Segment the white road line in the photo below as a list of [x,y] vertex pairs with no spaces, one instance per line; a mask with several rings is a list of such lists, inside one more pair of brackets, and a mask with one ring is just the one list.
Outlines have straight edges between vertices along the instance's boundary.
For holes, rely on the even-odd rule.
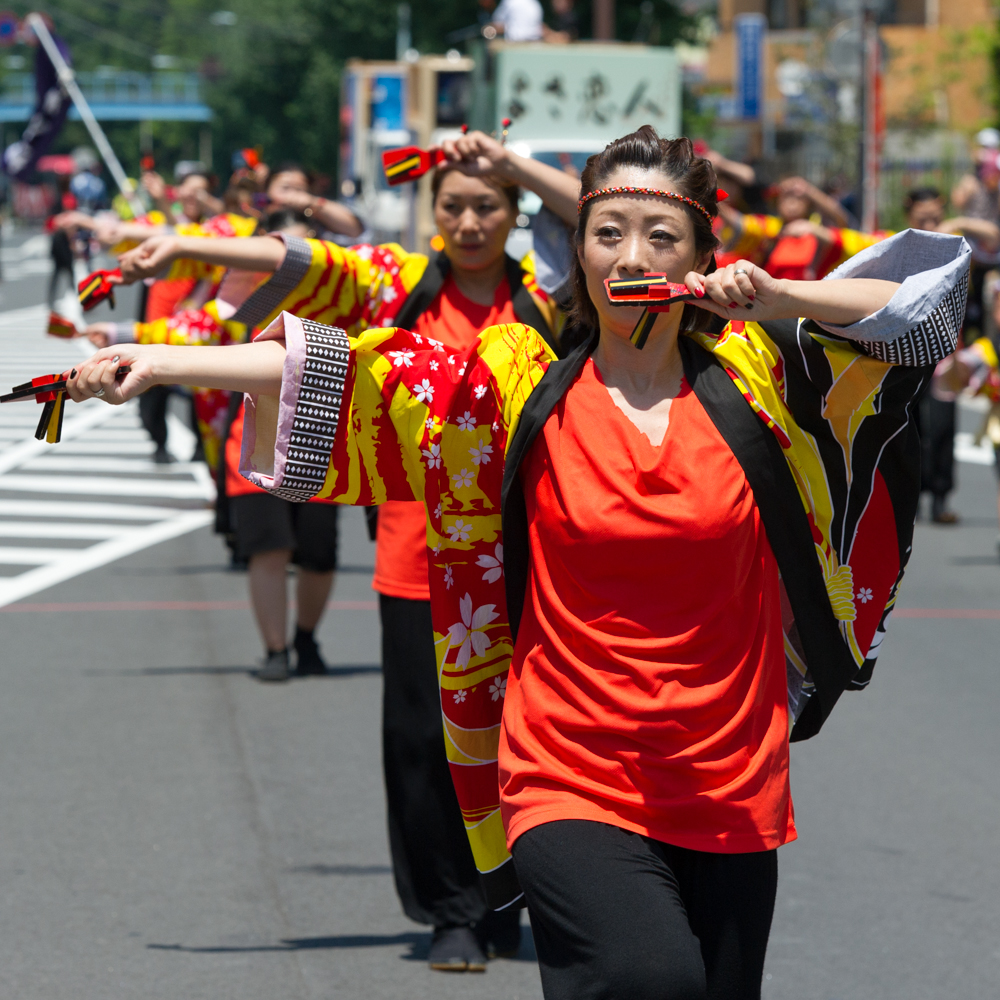
[[[83,412],[71,418],[64,419],[63,438],[69,440],[79,436],[88,430],[111,419],[117,415],[114,408],[97,402],[90,404],[80,404]],[[0,477],[9,470],[17,467],[48,450],[56,447],[44,441],[35,441],[33,434],[25,440],[0,452]]]
[[[33,440],[40,409],[29,403],[0,407],[0,541],[14,543],[0,546],[0,564],[18,574],[0,577],[0,605],[8,604],[130,554],[210,524],[214,515],[202,505],[214,498],[214,480],[203,463],[156,464],[150,461],[154,447],[140,424],[135,402],[119,408],[93,402],[68,407],[60,446]],[[0,392],[41,373],[67,370],[93,349],[83,341],[63,341],[45,336],[46,307],[34,307],[0,315]],[[176,457],[187,459],[194,449],[195,437],[172,413],[168,418],[168,447]],[[31,492],[39,496],[19,499],[17,495]]]
[[76,441],[62,442],[58,453],[63,456],[80,455],[105,455],[116,454],[121,456],[130,455],[148,459],[153,453],[154,447],[148,438],[144,434],[141,440],[130,441],[124,440],[113,442],[105,442],[94,439],[99,435],[91,434],[86,441]]
[[211,524],[214,518],[212,511],[191,511],[143,529],[133,529],[119,537],[83,550],[78,550],[58,562],[31,570],[16,577],[0,579],[0,607],[4,606],[83,573],[159,543]]
[[110,457],[79,458],[61,453],[36,457],[20,467],[26,471],[61,472],[95,472],[149,474],[173,476],[184,475],[189,476],[194,475],[194,468],[197,463],[182,463],[158,464],[146,459],[122,459]]
[[968,432],[958,432],[955,439],[955,457],[957,461],[966,463],[993,466],[995,462],[994,448],[988,439],[984,439],[979,445],[974,443],[974,435]]
[[143,496],[187,500],[198,499],[207,501],[205,486],[198,482],[171,482],[147,480],[131,480],[122,478],[66,477],[9,474],[0,478],[0,491],[8,491],[63,494],[68,495],[90,495],[138,497]]
[[112,519],[146,521],[155,521],[177,515],[177,509],[169,507],[92,502],[0,499],[0,515],[29,516],[40,517],[92,519]]
[[27,565],[52,563],[59,560],[67,550],[55,548],[43,548],[9,547],[0,546],[0,564],[10,564]]
[[70,524],[30,521],[1,520],[0,525],[0,538],[15,538],[106,539],[121,534],[122,526],[114,524],[82,523]]

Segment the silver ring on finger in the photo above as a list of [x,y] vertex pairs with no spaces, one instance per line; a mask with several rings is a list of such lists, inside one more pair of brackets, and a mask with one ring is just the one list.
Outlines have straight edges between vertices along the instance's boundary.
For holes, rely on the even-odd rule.
[[749,273],[746,269],[741,268],[737,268],[734,272],[735,275],[741,274],[745,275]]
[[99,398],[105,396],[106,390],[102,387],[100,390],[94,393],[94,397]]

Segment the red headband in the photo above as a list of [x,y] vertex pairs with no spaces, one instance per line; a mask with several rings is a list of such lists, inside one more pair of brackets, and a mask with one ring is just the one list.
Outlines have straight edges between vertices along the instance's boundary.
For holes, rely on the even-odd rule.
[[[583,208],[590,200],[603,195],[630,194],[635,194],[666,198],[681,202],[702,213],[711,224],[714,217],[703,205],[691,198],[673,192],[641,187],[624,186],[626,187],[611,187],[595,190],[583,196],[578,203],[578,212],[582,212]],[[723,200],[729,195],[720,189],[716,191],[718,200]]]

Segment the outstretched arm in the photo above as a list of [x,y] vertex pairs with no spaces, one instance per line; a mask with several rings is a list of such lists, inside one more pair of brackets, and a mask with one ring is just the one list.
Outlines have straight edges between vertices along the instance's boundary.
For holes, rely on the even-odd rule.
[[451,162],[455,163],[462,171],[473,176],[491,174],[532,191],[538,195],[546,206],[568,224],[575,227],[578,219],[577,205],[580,195],[580,182],[576,177],[528,157],[520,156],[484,133],[476,131],[454,140],[445,140],[441,147]]
[[280,240],[269,236],[255,237],[236,237],[209,239],[168,235],[148,238],[138,247],[123,254],[119,259],[124,282],[128,284],[140,279],[157,275],[168,265],[181,258],[200,261],[208,264],[259,272],[273,272],[278,270],[284,261],[286,253],[285,244]]
[[[79,402],[99,395],[104,389],[103,399],[113,405],[122,404],[155,384],[179,384],[273,396],[279,396],[285,355],[284,343],[276,339],[257,343],[219,347],[187,347],[167,345],[122,344],[100,350],[77,367],[75,375],[68,380],[67,391],[73,400]],[[119,381],[116,377],[119,367],[128,365],[132,369]]]
[[969,216],[958,216],[945,220],[938,228],[938,232],[945,233],[955,233],[976,239],[987,252],[995,252],[1000,246],[1000,228],[994,222]]
[[748,260],[740,260],[707,276],[691,271],[686,278],[687,287],[700,299],[699,306],[726,318],[759,321],[804,317],[831,325],[848,326],[876,312],[887,305],[900,286],[898,282],[865,278],[830,281],[797,281],[775,278]]
[[965,305],[971,250],[964,238],[907,229],[861,251],[820,282],[777,281],[747,261],[740,261],[708,277],[689,273],[686,283],[708,310],[730,319],[757,320],[808,318],[829,333],[852,341],[860,351],[887,363],[911,366],[933,365],[954,351]]

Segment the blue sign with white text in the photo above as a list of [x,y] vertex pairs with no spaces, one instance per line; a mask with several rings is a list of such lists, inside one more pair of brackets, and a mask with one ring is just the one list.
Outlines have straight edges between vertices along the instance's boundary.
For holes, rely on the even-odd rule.
[[764,48],[767,26],[766,18],[760,14],[742,14],[734,18],[736,57],[736,84],[735,107],[736,117],[744,119],[757,119],[761,117],[764,100],[763,86]]

